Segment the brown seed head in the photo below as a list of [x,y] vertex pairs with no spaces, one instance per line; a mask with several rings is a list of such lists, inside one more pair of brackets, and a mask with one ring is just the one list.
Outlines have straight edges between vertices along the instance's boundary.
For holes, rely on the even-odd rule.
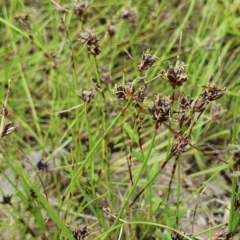
[[169,120],[170,114],[171,102],[169,98],[165,96],[159,97],[161,96],[157,95],[153,105],[150,109],[149,107],[150,114],[151,113],[154,120],[158,122],[157,123],[161,124]]
[[137,13],[136,9],[132,8],[127,8],[123,10],[121,16],[122,18],[130,22],[131,23],[135,23],[137,19]]
[[107,67],[102,67],[101,69],[100,67],[101,78],[101,82],[107,85],[108,84],[111,82],[112,78],[109,71]]
[[133,82],[128,82],[124,84],[117,85],[116,84],[114,89],[113,91],[115,95],[118,99],[126,99],[127,97],[128,96],[132,96],[134,94],[135,90],[133,84],[134,84],[134,80]]
[[14,17],[14,20],[19,24],[21,28],[25,30],[29,30],[31,29],[29,17],[26,13],[21,13],[23,14],[19,14]]
[[88,236],[90,233],[90,227],[86,225],[82,225],[78,224],[77,227],[76,225],[72,232],[73,237],[77,240],[87,240]]
[[80,91],[78,92],[78,96],[83,99],[84,102],[86,103],[90,103],[94,98],[97,92],[95,91],[97,90],[93,90],[89,89],[90,90],[83,90],[82,92]]
[[80,18],[82,17],[84,12],[89,6],[90,5],[88,1],[82,1],[78,2],[75,2],[72,9],[73,9],[73,13],[79,17]]
[[208,86],[203,86],[206,90],[205,89],[201,95],[206,101],[212,101],[216,100],[220,98],[224,95],[224,90],[225,92],[226,88],[222,89],[219,89],[215,86],[212,87]]
[[188,78],[184,75],[183,75],[185,64],[184,66],[184,62],[178,62],[174,68],[170,63],[169,66],[169,67],[165,76],[168,80],[172,87],[175,88],[183,85],[183,83],[187,81]]
[[179,135],[175,135],[174,138],[176,142],[173,146],[171,150],[171,153],[174,155],[180,152],[186,152],[187,150],[187,148],[185,148],[189,145],[189,141],[190,137],[188,136],[181,136],[179,132]]
[[188,96],[184,96],[184,95],[180,97],[180,106],[184,109],[186,109],[190,107],[193,100],[193,99]]
[[98,42],[99,40],[97,36],[90,31],[88,30],[81,32],[78,39],[85,47],[88,51],[90,53],[94,55],[94,56],[98,55],[101,51],[101,47],[100,49]]
[[12,205],[11,201],[12,197],[12,195],[7,195],[3,196],[2,204],[7,204]]
[[138,109],[141,109],[142,107],[140,103],[143,103],[146,98],[147,94],[147,86],[145,83],[138,91],[135,95],[134,98],[134,107]]
[[42,159],[41,158],[37,164],[37,167],[39,171],[43,171],[47,172],[49,167],[49,166],[48,162],[47,162]]
[[112,37],[116,34],[117,30],[117,27],[114,25],[110,25],[107,30],[108,35],[111,37]]
[[3,138],[5,136],[9,135],[13,132],[16,131],[16,130],[18,126],[13,126],[13,122],[8,122],[10,123],[5,124],[1,133],[1,138]]
[[156,53],[152,54],[154,55],[149,54],[149,50],[145,51],[147,52],[143,52],[142,57],[141,63],[140,63],[138,67],[139,67],[139,71],[145,71],[151,67],[155,62],[159,60],[159,59],[156,55]]

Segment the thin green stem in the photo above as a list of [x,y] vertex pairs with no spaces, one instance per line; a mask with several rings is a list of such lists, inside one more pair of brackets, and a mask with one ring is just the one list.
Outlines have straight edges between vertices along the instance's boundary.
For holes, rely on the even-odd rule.
[[177,168],[178,172],[177,177],[178,175],[177,188],[177,199],[176,214],[176,224],[178,228],[179,222],[179,210],[180,204],[181,188],[181,168],[180,153],[177,160]]

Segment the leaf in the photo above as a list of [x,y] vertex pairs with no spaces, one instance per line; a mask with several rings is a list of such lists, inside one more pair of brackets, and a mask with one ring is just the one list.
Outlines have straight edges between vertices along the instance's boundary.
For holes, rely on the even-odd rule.
[[152,148],[149,156],[149,159],[153,156],[156,150],[155,148]]
[[35,207],[33,213],[36,221],[38,225],[42,232],[45,232],[46,228],[45,230],[45,221],[42,215],[41,208],[39,207]]
[[139,184],[147,184],[148,183],[148,179],[144,178],[143,179],[139,179]]
[[132,140],[134,142],[139,143],[139,136],[135,133],[133,129],[128,123],[124,123],[123,127],[124,129]]
[[159,170],[159,164],[156,160],[153,164],[153,165],[150,171],[150,174],[149,174],[151,177],[156,176],[156,175]]
[[179,210],[178,215],[178,219],[181,220],[185,215],[186,211],[184,210]]
[[138,161],[143,162],[144,158],[143,160],[143,156],[142,153],[134,150],[132,150],[132,154]]
[[166,203],[164,210],[164,211],[166,214],[167,220],[166,218],[168,226],[172,227],[173,228],[177,227],[176,226],[176,219],[175,210],[171,209],[169,205],[167,204]]
[[155,196],[152,198],[152,202],[159,203],[163,202],[162,201],[162,198],[158,197],[159,196]]

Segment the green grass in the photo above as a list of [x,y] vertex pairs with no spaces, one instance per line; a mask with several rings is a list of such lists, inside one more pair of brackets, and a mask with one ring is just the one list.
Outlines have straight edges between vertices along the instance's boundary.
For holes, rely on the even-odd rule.
[[[0,98],[9,112],[9,116],[2,116],[1,134],[6,123],[11,121],[18,126],[16,131],[0,139],[0,193],[2,197],[2,208],[0,216],[0,239],[75,239],[71,231],[79,224],[91,232],[87,239],[201,239],[212,239],[218,228],[224,227],[229,235],[238,233],[240,224],[239,189],[239,90],[240,81],[239,74],[240,47],[239,40],[239,1],[197,1],[193,0],[182,4],[175,1],[93,1],[80,18],[72,12],[73,1],[52,1],[11,0],[2,2],[0,18],[0,53],[1,57],[0,78]],[[192,131],[188,124],[180,128],[176,119],[182,114],[172,112],[180,109],[179,103],[181,94],[196,99],[203,91],[211,74],[214,74],[213,83],[219,89],[227,88],[223,96],[209,103],[204,111],[192,114]],[[173,90],[166,76],[154,78],[176,64],[181,33],[182,37],[180,61],[185,63],[183,75],[189,78],[183,85]],[[158,126],[150,110],[157,94],[161,97],[175,95],[170,111],[171,119]],[[147,70],[141,72],[137,69],[143,55],[148,49],[151,54],[155,53],[159,60]],[[89,51],[80,41],[80,33],[89,29],[99,37]],[[144,76],[148,91],[144,102],[140,102],[136,94],[144,84],[137,79]],[[197,149],[188,144],[186,153],[180,145],[173,151],[174,144],[181,139],[189,133],[189,140]],[[225,200],[226,205],[208,205],[211,199]],[[42,159],[50,165],[41,172],[37,164]],[[125,91],[126,99],[116,99],[118,89]],[[116,27],[116,34],[108,36],[109,25]],[[122,17],[130,8],[133,14],[130,20]],[[97,43],[102,50],[98,55],[92,54]],[[199,228],[201,217],[205,215],[206,223],[202,229]],[[83,98],[93,93],[93,99],[86,103]],[[10,78],[12,80],[10,94],[6,93]],[[172,166],[176,159],[176,173],[173,177]],[[126,83],[134,81],[134,92]],[[193,102],[185,114],[190,114],[194,106]],[[139,108],[134,107],[134,101],[138,102]],[[66,11],[58,11],[61,5]],[[229,212],[227,220],[222,216]],[[181,130],[179,136],[172,134]],[[211,193],[211,198],[205,198]]]

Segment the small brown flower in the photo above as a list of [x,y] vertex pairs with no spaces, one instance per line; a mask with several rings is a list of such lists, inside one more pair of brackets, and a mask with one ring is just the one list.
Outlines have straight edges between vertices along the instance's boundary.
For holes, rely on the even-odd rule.
[[118,99],[126,99],[128,95],[132,96],[134,94],[135,90],[133,84],[134,84],[134,80],[133,82],[128,82],[124,84],[119,85],[115,85],[115,87],[113,91],[115,95]]
[[184,62],[178,62],[175,67],[173,67],[170,62],[169,67],[165,75],[164,75],[167,79],[173,88],[174,88],[184,85],[182,84],[188,80],[188,78],[184,75],[183,75],[185,64],[184,66]]
[[78,96],[82,98],[85,103],[90,103],[94,98],[96,94],[96,90],[92,90],[90,89],[88,90],[83,90],[81,93],[79,90],[78,95]]
[[79,17],[80,18],[82,17],[84,12],[89,6],[90,5],[88,1],[81,1],[79,2],[75,2],[73,6],[73,13]]
[[3,137],[9,135],[16,130],[18,126],[13,126],[13,122],[8,122],[10,123],[5,124],[2,131],[1,136],[2,139]]
[[101,48],[100,48],[98,43],[99,39],[97,36],[90,31],[88,30],[87,30],[80,33],[79,36],[78,40],[85,46],[89,53],[93,54],[94,56],[98,55],[101,51]]
[[184,96],[184,94],[181,98],[180,96],[180,104],[181,108],[186,109],[188,109],[191,105],[191,104],[193,101],[193,99],[188,96]]
[[94,84],[95,91],[98,92],[102,92],[101,86],[96,82]]
[[77,227],[76,225],[72,232],[73,237],[77,240],[87,240],[88,236],[90,233],[90,227],[86,225],[82,225],[78,224]]
[[201,95],[199,96],[198,96],[192,100],[191,104],[191,108],[193,113],[202,112],[205,110],[208,104],[208,100],[207,102]]
[[14,17],[15,21],[19,24],[21,28],[25,30],[29,30],[31,29],[30,24],[29,16],[25,13],[21,13],[23,14],[19,14]]
[[176,142],[173,146],[171,150],[171,153],[174,155],[180,152],[186,152],[187,150],[187,148],[185,148],[189,145],[189,141],[190,137],[188,136],[181,136],[180,133],[174,136],[174,138]]
[[137,102],[141,102],[142,103],[146,97],[147,93],[147,86],[145,83],[138,91],[135,98]]
[[116,98],[121,99],[126,99],[127,95],[127,94],[123,85],[115,85],[115,87],[113,91],[116,97]]
[[164,122],[168,121],[170,117],[170,114],[171,102],[169,98],[165,96],[161,97],[158,95],[157,95],[153,105],[149,110],[152,115],[153,119],[159,124],[161,124]]
[[12,197],[12,195],[5,195],[7,196],[3,196],[2,204],[7,204],[12,205],[11,201]]
[[146,98],[147,94],[147,86],[145,83],[137,92],[134,97],[134,106],[136,109],[140,109],[142,108],[141,103],[143,103]]
[[103,67],[100,69],[101,77],[101,82],[107,85],[108,84],[111,82],[112,78],[107,67]]
[[137,19],[137,13],[136,9],[132,8],[127,8],[123,10],[121,16],[122,18],[130,22],[131,23],[135,24],[135,23]]
[[111,37],[112,37],[116,34],[117,30],[117,27],[114,25],[109,25],[108,29],[107,30],[108,35]]
[[159,59],[156,55],[156,53],[152,54],[154,55],[149,54],[149,50],[145,51],[147,52],[143,52],[142,57],[141,63],[140,63],[138,67],[139,67],[139,71],[145,71],[151,67],[155,62],[159,60]]
[[42,159],[40,159],[37,164],[37,167],[39,171],[43,171],[47,172],[49,167],[49,166],[48,162],[47,162]]
[[37,196],[33,189],[30,189],[30,196],[34,199],[38,198],[37,197]]
[[204,92],[200,95],[207,101],[212,101],[216,100],[220,98],[224,95],[224,92],[226,89],[227,88],[219,89],[215,86],[212,87],[208,86],[203,86],[203,87],[208,90],[204,90]]

